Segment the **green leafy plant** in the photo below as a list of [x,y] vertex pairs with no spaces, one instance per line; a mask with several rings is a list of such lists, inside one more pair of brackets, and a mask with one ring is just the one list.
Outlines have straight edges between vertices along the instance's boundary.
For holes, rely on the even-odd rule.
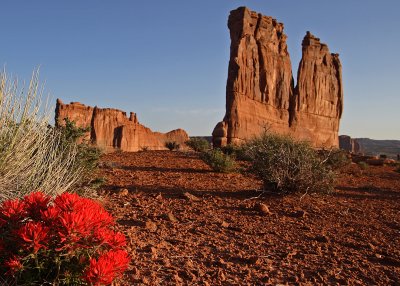
[[18,285],[109,285],[123,274],[129,263],[128,253],[123,249],[126,245],[125,237],[122,233],[113,231],[114,219],[95,201],[66,192],[58,196],[51,203],[51,198],[40,192],[33,192],[22,199],[8,200],[3,202],[0,206],[0,251],[0,276],[6,278],[8,282]]
[[215,171],[218,172],[227,173],[232,172],[236,170],[236,164],[234,159],[233,156],[228,155],[223,153],[220,149],[213,149],[215,150],[210,150],[206,152],[201,153],[200,158]]
[[101,153],[100,149],[90,144],[90,142],[86,141],[82,138],[86,133],[90,131],[90,127],[77,127],[75,122],[70,120],[68,118],[64,118],[65,124],[58,124],[57,128],[61,133],[63,138],[63,142],[66,146],[73,145],[77,145],[77,154],[76,159],[72,168],[76,170],[81,170],[81,174],[80,178],[79,183],[86,183],[86,181],[90,181],[89,179],[94,171],[97,167]]
[[177,142],[173,141],[167,141],[169,142],[165,142],[165,147],[167,148],[171,151],[175,150],[179,150],[180,146]]
[[252,140],[244,146],[245,152],[251,163],[249,170],[261,179],[264,184],[264,188],[269,188],[281,193],[304,192],[328,192],[333,189],[334,177],[334,173],[331,167],[327,164],[327,160],[321,158],[315,150],[306,142],[297,142],[290,137],[270,133],[266,133],[261,136]]
[[40,190],[47,194],[54,195],[69,190],[73,190],[82,176],[82,168],[75,168],[79,151],[77,144],[65,144],[64,137],[61,131],[51,127],[49,121],[51,112],[42,101],[42,89],[39,84],[39,74],[36,70],[32,76],[29,86],[26,90],[18,86],[17,80],[9,79],[5,72],[0,73],[0,194],[0,201],[8,199],[22,197],[34,190]]
[[191,138],[187,141],[184,143],[193,150],[197,152],[205,152],[209,150],[210,148],[210,144],[207,140],[203,138],[199,138],[195,137],[196,138]]
[[329,166],[334,170],[338,170],[350,164],[351,163],[351,159],[347,151],[341,149],[333,148],[331,149],[324,149],[318,150],[318,154],[323,162]]
[[356,164],[360,167],[361,170],[366,170],[370,167],[369,166],[365,161],[361,161]]

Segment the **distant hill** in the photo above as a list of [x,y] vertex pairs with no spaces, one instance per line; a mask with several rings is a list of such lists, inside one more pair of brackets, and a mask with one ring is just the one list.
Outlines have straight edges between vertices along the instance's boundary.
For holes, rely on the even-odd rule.
[[391,158],[397,158],[397,154],[400,154],[400,140],[377,140],[366,138],[355,138],[356,141],[360,144],[362,152],[366,154],[367,155],[377,155],[384,154]]

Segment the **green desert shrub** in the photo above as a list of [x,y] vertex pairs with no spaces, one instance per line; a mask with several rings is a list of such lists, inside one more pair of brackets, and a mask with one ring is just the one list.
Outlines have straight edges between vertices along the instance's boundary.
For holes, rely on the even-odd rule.
[[349,156],[347,151],[341,149],[334,148],[330,149],[322,149],[318,151],[318,153],[320,157],[323,161],[325,163],[329,166],[334,170],[338,170],[350,164],[351,163],[351,159]]
[[356,164],[360,167],[361,170],[366,170],[370,167],[369,166],[365,161],[361,161]]
[[[90,180],[90,178],[93,172],[97,167],[101,153],[100,149],[90,144],[91,143],[82,139],[82,138],[86,133],[90,131],[90,127],[77,127],[75,122],[70,120],[68,118],[64,118],[65,124],[57,126],[57,129],[61,132],[63,140],[63,144],[67,146],[72,145],[77,145],[77,154],[76,159],[72,168],[78,170],[80,169],[82,173],[80,178],[79,183],[85,183]],[[77,142],[82,141],[79,143]]]
[[197,152],[205,152],[209,150],[210,148],[210,144],[206,139],[202,138],[190,138],[189,140],[185,142],[186,145],[192,149]]
[[229,144],[220,148],[223,153],[229,155],[233,156],[238,160],[243,161],[247,161],[251,160],[251,159],[246,152],[244,145],[239,145]]
[[55,195],[68,190],[72,190],[81,177],[82,168],[74,168],[79,152],[77,144],[65,144],[63,134],[57,129],[50,126],[49,121],[51,112],[43,102],[42,89],[39,84],[38,71],[34,71],[28,89],[21,88],[16,80],[10,79],[4,71],[0,75],[0,202],[6,199],[19,198],[37,189],[46,194]]
[[180,146],[181,145],[174,141],[167,141],[169,142],[165,142],[165,147],[169,149],[171,151],[175,150],[179,150]]
[[271,188],[275,191],[283,193],[301,192],[305,193],[310,192],[328,192],[332,190],[334,181],[334,173],[331,167],[318,154],[307,142],[298,142],[287,136],[266,133],[261,136],[250,141],[244,146],[246,155],[250,160],[250,164],[249,171],[253,173],[261,179],[264,184],[264,188]]
[[215,150],[210,150],[206,152],[202,152],[200,156],[200,158],[216,172],[220,172],[225,173],[233,172],[236,168],[236,164],[234,159],[233,156],[225,154],[219,149],[213,149]]

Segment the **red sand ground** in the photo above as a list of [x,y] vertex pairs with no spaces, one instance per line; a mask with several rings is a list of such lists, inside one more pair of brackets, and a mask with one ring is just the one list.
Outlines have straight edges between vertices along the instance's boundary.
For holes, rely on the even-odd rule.
[[[400,285],[400,174],[395,172],[393,167],[370,167],[363,172],[356,164],[348,167],[339,178],[336,191],[329,195],[309,194],[303,197],[299,194],[284,196],[260,192],[261,184],[257,179],[239,174],[221,174],[212,172],[194,153],[159,151],[148,151],[136,153],[115,153],[104,156],[101,165],[101,173],[108,181],[101,191],[106,197],[106,206],[117,219],[119,227],[128,237],[132,264],[122,285]],[[257,206],[261,203],[267,205],[271,213],[262,213]]]

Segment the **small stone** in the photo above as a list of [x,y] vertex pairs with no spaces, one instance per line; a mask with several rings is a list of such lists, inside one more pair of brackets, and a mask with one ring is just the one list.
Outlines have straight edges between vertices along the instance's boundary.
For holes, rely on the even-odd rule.
[[191,194],[187,192],[186,191],[183,195],[184,197],[191,201],[200,201],[201,199],[192,194]]
[[225,221],[223,221],[221,225],[221,227],[226,228],[227,228],[231,225],[227,222]]
[[323,235],[319,235],[315,237],[315,240],[319,242],[326,243],[327,243],[329,242],[329,238],[327,236]]
[[129,194],[129,190],[125,188],[119,190],[119,195],[122,196],[127,196]]
[[179,221],[177,219],[171,212],[167,214],[167,217],[169,221],[173,222],[174,223]]
[[298,210],[296,211],[291,213],[290,216],[292,217],[299,218],[303,218],[308,214],[303,210]]
[[262,203],[260,203],[255,206],[256,210],[260,212],[261,214],[266,215],[271,215],[272,213],[269,209],[267,205]]
[[149,230],[151,232],[155,232],[157,230],[157,226],[156,223],[155,223],[152,221],[151,220],[147,220],[145,224],[145,228]]
[[383,256],[377,253],[375,255],[376,258],[381,259],[382,259]]
[[183,282],[182,278],[177,274],[179,273],[175,273],[173,277],[174,277],[175,282],[180,284],[181,283]]
[[253,256],[248,259],[249,264],[251,264],[255,265],[260,264],[260,260],[259,257],[255,256]]

